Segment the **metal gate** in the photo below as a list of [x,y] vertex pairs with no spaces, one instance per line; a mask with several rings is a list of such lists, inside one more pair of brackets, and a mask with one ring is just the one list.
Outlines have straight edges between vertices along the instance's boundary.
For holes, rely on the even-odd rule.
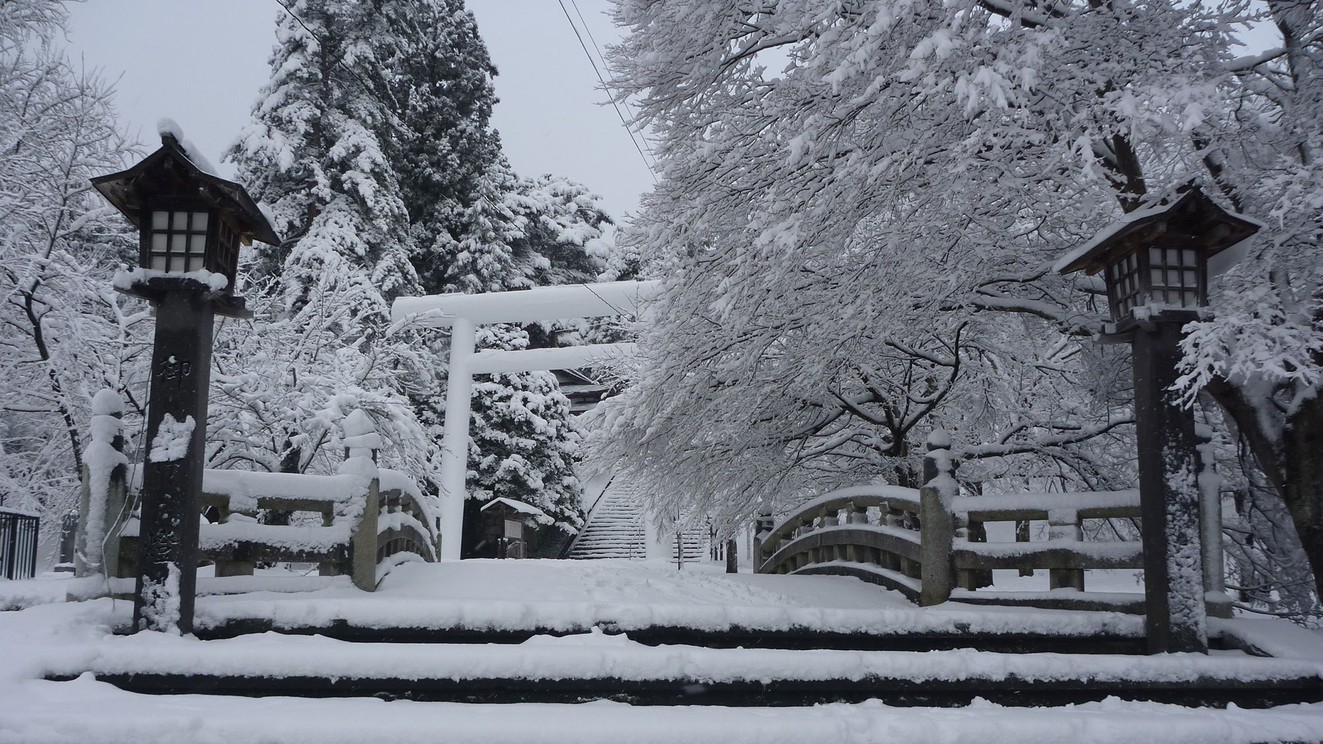
[[29,579],[35,577],[38,541],[39,518],[34,515],[12,511],[0,508],[0,575],[8,579]]

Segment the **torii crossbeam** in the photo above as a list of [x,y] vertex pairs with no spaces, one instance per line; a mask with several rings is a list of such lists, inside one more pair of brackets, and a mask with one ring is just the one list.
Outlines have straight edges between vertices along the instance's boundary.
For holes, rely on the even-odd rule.
[[633,354],[634,344],[610,344],[521,351],[486,351],[475,354],[476,328],[479,324],[517,323],[636,314],[640,304],[660,292],[659,281],[566,285],[480,294],[452,294],[399,298],[392,305],[392,323],[451,329],[451,344],[443,435],[441,471],[441,560],[459,560],[464,506],[473,375],[478,374],[578,368]]

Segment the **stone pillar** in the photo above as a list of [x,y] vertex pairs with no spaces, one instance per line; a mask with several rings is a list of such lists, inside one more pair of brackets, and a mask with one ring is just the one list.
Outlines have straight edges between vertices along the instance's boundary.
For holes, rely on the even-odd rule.
[[1226,594],[1222,523],[1221,480],[1214,467],[1216,461],[1212,430],[1205,425],[1197,424],[1195,430],[1198,464],[1197,479],[1202,507],[1200,529],[1203,552],[1203,582],[1207,612],[1212,617],[1231,618],[1233,605],[1231,598]]
[[123,402],[118,393],[107,389],[97,393],[92,402],[91,438],[84,454],[83,486],[80,497],[75,558],[75,574],[79,577],[101,574],[116,575],[119,562],[119,538],[116,529],[124,517],[127,492],[127,459],[123,453],[124,439],[122,430]]
[[381,508],[380,486],[377,455],[382,443],[369,416],[361,410],[355,410],[346,417],[342,425],[346,458],[339,469],[340,473],[362,477],[365,488],[363,510],[351,533],[350,554],[350,576],[355,586],[364,591],[375,591],[378,560],[379,515]]
[[1175,400],[1172,390],[1176,381],[1183,325],[1197,316],[1190,311],[1165,311],[1136,326],[1132,340],[1146,602],[1146,634],[1150,653],[1177,652],[1208,652],[1203,580],[1203,552],[1201,546],[1201,500],[1197,483],[1198,463],[1193,412]]
[[196,575],[210,364],[212,352],[214,311],[199,283],[184,279],[164,293],[156,309],[156,327],[148,414],[133,621],[135,630],[153,630],[190,634],[192,630]]
[[939,604],[948,600],[954,585],[954,574],[951,557],[955,532],[955,521],[950,509],[950,502],[959,489],[954,477],[954,466],[950,451],[951,441],[947,432],[936,430],[929,434],[924,462],[924,484],[920,490],[921,572],[922,585],[920,603],[924,606]]
[[[1048,510],[1049,540],[1065,541],[1077,543],[1082,542],[1083,538],[1082,526],[1076,510],[1068,508]],[[1068,568],[1049,568],[1049,589],[1069,588],[1084,591],[1084,569]]]
[[752,571],[759,574],[767,557],[763,555],[764,536],[771,531],[775,523],[773,515],[765,511],[760,514],[755,522],[752,541],[751,560]]

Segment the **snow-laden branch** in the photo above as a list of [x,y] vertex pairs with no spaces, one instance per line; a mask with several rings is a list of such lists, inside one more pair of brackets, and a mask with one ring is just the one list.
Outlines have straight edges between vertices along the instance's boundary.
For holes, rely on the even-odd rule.
[[1028,9],[1025,3],[1012,0],[979,0],[978,4],[986,10],[996,15],[1013,20],[1027,28],[1039,28],[1047,25],[1055,18],[1061,18],[1065,15],[1055,8],[1049,7],[1046,12],[1036,9]]
[[1230,72],[1236,73],[1249,71],[1263,64],[1279,58],[1286,54],[1287,50],[1283,47],[1273,47],[1257,54],[1242,56],[1232,60],[1226,64],[1226,69]]
[[977,459],[1006,456],[1036,452],[1049,448],[1081,443],[1107,433],[1121,426],[1134,424],[1134,417],[1119,417],[1102,423],[1085,426],[1075,425],[1062,425],[1058,427],[1048,424],[1044,428],[1056,428],[1060,433],[1018,441],[1008,441],[994,444],[972,445],[960,448],[956,455],[968,459]]

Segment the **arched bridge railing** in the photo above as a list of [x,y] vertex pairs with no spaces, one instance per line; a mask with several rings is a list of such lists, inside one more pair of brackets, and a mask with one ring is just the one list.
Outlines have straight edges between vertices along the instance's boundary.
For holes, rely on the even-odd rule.
[[[437,561],[437,514],[410,476],[376,465],[381,440],[367,415],[358,410],[345,419],[342,433],[347,456],[335,476],[208,469],[204,471],[202,503],[206,518],[199,530],[199,557],[215,564],[216,577],[251,575],[258,563],[316,563],[322,576],[348,575],[359,589],[370,591],[397,565],[409,561]],[[130,490],[119,417],[109,408],[93,420],[93,447],[104,444],[106,466],[85,468],[76,569],[81,574],[105,573],[118,577],[134,577],[137,554],[138,524],[125,507]],[[263,511],[288,514],[290,524],[265,524],[258,521]]]
[[[859,486],[833,491],[800,507],[779,523],[762,525],[754,545],[760,573],[827,574],[850,575],[900,591],[914,601],[928,606],[954,599],[962,602],[1015,604],[1055,608],[1142,611],[1142,600],[1132,595],[1117,596],[1085,590],[1086,569],[1142,569],[1142,553],[1140,541],[1084,541],[1083,528],[1086,519],[1139,517],[1139,493],[1135,489],[1111,492],[1030,493],[1001,496],[959,496],[949,438],[941,434],[930,438],[925,464],[926,485],[918,490],[887,486]],[[1049,591],[1015,592],[985,591],[993,569],[1048,570]],[[986,542],[984,524],[1021,521],[1047,521],[1049,539],[1036,542]],[[1216,589],[1219,577],[1209,576],[1207,582]]]
[[850,575],[897,590],[917,601],[921,591],[921,533],[919,527],[920,498],[918,490],[891,486],[873,485],[846,488],[831,492],[804,505],[778,525],[759,535],[755,547],[763,560],[757,571],[764,573],[834,574]]
[[433,509],[428,508],[430,502],[422,495],[413,479],[401,472],[385,469],[379,469],[379,509],[376,530],[376,567],[375,582],[379,582],[394,566],[411,561],[435,562],[439,555],[439,514]]

